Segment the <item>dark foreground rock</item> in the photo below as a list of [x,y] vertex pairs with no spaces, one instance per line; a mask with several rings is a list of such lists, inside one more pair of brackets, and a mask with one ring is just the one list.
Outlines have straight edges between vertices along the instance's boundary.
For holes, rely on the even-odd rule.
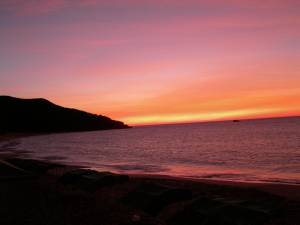
[[85,169],[76,169],[78,170],[74,170],[67,172],[59,179],[61,183],[75,185],[81,188],[92,191],[102,187],[115,185],[117,184],[121,184],[128,181],[129,180],[129,176],[125,175],[114,174],[109,172],[99,172],[91,170]]
[[6,161],[16,166],[17,167],[21,168],[26,171],[29,172],[33,173],[40,174],[44,173],[53,168],[61,167],[65,167],[63,165],[54,163],[51,163],[44,161],[30,159],[12,158],[7,158]]
[[186,224],[193,225],[197,225],[201,224],[206,225],[222,225],[220,224],[229,225],[253,225],[251,224],[260,225],[265,224],[269,219],[276,216],[275,212],[278,210],[279,206],[278,202],[272,206],[264,207],[261,206],[260,202],[256,202],[251,200],[244,201],[239,199],[235,200],[221,199],[215,198],[199,197],[199,198],[187,205],[168,220],[168,223],[172,225],[182,225]]
[[151,183],[144,183],[139,186],[133,191],[127,194],[122,200],[124,203],[139,209],[141,209],[148,213],[152,215],[156,215],[167,206],[174,203],[191,199],[194,196],[191,190],[180,188],[174,188],[155,184]]
[[[298,225],[300,220],[300,202],[299,198],[277,196],[257,189],[253,187],[203,183],[186,180],[146,177],[131,177],[105,172],[99,172],[32,160],[10,158],[0,161],[0,200],[0,225],[39,225],[44,224],[69,225],[197,225]],[[290,187],[282,186],[282,192],[287,191]],[[5,176],[11,176],[11,179],[1,179]],[[299,192],[299,187],[295,186],[294,190]]]

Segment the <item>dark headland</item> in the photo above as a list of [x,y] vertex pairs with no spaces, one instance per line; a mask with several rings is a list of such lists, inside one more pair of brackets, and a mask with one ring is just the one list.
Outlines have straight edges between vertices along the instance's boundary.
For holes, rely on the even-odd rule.
[[45,99],[40,98],[36,99],[23,99],[7,96],[0,96],[0,132],[5,133],[19,132],[24,133],[54,132],[88,131],[98,130],[115,129],[130,128],[122,122],[113,120],[105,116],[97,115],[74,109],[59,106]]

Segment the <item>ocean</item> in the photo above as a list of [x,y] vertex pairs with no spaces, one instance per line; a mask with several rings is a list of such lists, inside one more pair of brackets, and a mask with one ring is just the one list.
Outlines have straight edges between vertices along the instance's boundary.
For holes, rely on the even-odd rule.
[[300,117],[290,117],[292,118],[249,120],[245,120],[238,122],[229,121],[170,125],[148,126],[135,127],[131,129],[97,131],[89,132],[63,133],[28,137],[2,144],[20,153],[25,157],[55,161],[75,165],[81,165],[101,171],[106,170],[119,173],[134,174],[166,175],[197,179],[208,179],[249,182],[270,182],[296,184],[300,184]]

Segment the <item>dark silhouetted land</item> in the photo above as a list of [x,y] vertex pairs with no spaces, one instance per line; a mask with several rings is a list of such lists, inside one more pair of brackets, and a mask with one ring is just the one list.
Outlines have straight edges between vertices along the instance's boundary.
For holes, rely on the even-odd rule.
[[60,132],[83,131],[103,130],[110,129],[116,129],[127,128],[129,127],[122,122],[113,120],[105,116],[93,114],[78,110],[59,106],[45,99],[21,99],[8,96],[0,96],[0,132],[5,133],[17,132],[28,133],[51,132]]

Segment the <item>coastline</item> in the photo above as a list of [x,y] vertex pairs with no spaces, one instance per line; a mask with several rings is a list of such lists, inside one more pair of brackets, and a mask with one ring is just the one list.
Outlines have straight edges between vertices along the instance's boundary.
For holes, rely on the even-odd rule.
[[227,180],[209,179],[193,178],[177,177],[165,175],[161,175],[139,174],[131,174],[128,176],[135,178],[158,179],[172,180],[178,182],[186,181],[188,182],[206,184],[211,185],[215,185],[232,187],[247,188],[254,189],[262,191],[282,197],[289,199],[298,200],[300,201],[300,184],[285,184],[281,183],[261,182],[253,182],[231,181]]
[[[185,219],[192,218],[189,224],[198,224],[199,217],[198,212],[201,207],[212,207],[211,211],[205,218],[216,224],[226,224],[228,218],[222,216],[225,212],[233,220],[239,221],[239,214],[243,214],[245,218],[256,224],[289,224],[294,225],[300,221],[300,185],[265,183],[250,183],[202,179],[181,178],[167,176],[136,174],[127,176],[100,172],[88,171],[86,175],[76,173],[76,180],[73,173],[70,180],[70,172],[82,169],[80,166],[76,167],[44,161],[40,161],[29,159],[19,159],[17,155],[0,155],[1,174],[0,178],[1,184],[1,208],[10,205],[18,205],[21,198],[27,203],[31,199],[34,204],[43,205],[44,214],[49,217],[48,213],[54,209],[55,213],[50,213],[53,218],[49,220],[58,224],[81,224],[82,220],[86,219],[87,224],[96,224],[99,219],[104,221],[104,224],[122,224],[122,220],[127,222],[123,224],[184,224]],[[22,215],[39,225],[42,219],[37,216],[23,215],[21,206],[19,211],[10,207],[3,211],[6,224],[21,224]],[[28,136],[27,134],[14,134],[10,135],[0,136],[0,142]],[[37,214],[40,209],[30,203],[28,207]],[[221,214],[217,223],[212,217],[213,213]],[[74,216],[73,211],[80,211],[79,215]],[[217,212],[214,203],[219,208],[225,207]],[[249,224],[236,222],[231,224]],[[70,211],[63,210],[66,206]],[[205,203],[199,203],[200,198]],[[84,204],[84,210],[79,204]],[[17,220],[14,215],[20,215]],[[64,218],[59,222],[59,216]],[[194,208],[195,203],[198,208]]]

